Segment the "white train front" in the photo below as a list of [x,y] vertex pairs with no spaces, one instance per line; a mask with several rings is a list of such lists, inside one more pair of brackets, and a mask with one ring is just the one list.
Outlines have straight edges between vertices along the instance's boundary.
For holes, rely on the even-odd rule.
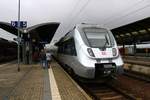
[[96,25],[82,24],[78,24],[73,30],[69,32],[54,45],[58,46],[57,58],[61,63],[67,67],[67,69],[71,70],[77,75],[83,78],[89,79],[93,79],[101,77],[110,76],[113,74],[122,73],[123,71],[123,67],[122,69],[123,63],[123,62],[118,50],[116,42],[112,34],[109,30],[105,28],[101,28],[100,26]]

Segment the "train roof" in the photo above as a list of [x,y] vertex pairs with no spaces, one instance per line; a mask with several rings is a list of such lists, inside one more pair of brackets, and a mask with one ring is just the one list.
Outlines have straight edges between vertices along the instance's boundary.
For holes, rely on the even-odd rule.
[[102,25],[96,24],[84,23],[80,23],[82,24],[78,24],[74,27],[78,28],[83,27],[94,27],[98,28],[109,29],[105,27]]
[[108,30],[108,28],[104,27],[101,25],[96,24],[84,23],[80,23],[82,24],[77,24],[74,28],[65,34],[66,35],[62,37],[59,41],[54,44],[57,46],[58,46],[63,42],[64,42],[69,39],[71,39],[69,38],[73,35],[71,34],[70,34],[73,30],[77,28],[77,29],[81,30],[81,28],[87,27],[91,27],[100,28]]

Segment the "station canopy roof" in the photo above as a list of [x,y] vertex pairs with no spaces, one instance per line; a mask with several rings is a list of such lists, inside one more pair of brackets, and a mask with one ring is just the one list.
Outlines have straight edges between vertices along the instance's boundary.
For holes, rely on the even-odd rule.
[[8,32],[9,32],[17,36],[18,34],[18,30],[19,30],[21,35],[22,34],[28,35],[27,33],[31,34],[30,35],[31,40],[34,42],[43,43],[41,44],[46,44],[50,43],[50,42],[52,39],[59,25],[60,24],[55,22],[45,23],[37,25],[24,29],[19,29],[15,27],[12,27],[10,23],[8,23],[0,22],[0,28],[1,28],[7,31]]
[[59,26],[60,23],[52,22],[50,23],[46,23],[37,25],[27,28],[27,34],[28,32],[31,36],[32,41],[37,41],[41,43],[46,44],[50,43],[56,31]]
[[131,23],[127,25],[116,28],[111,30],[113,33],[118,43],[118,44],[122,45],[120,44],[129,44],[127,45],[137,43],[137,44],[144,43],[150,43],[150,17],[133,23]]
[[[18,29],[14,27],[12,27],[10,23],[4,22],[0,22],[0,28],[15,35],[17,35],[17,33]],[[21,32],[21,31],[20,30],[20,32]]]

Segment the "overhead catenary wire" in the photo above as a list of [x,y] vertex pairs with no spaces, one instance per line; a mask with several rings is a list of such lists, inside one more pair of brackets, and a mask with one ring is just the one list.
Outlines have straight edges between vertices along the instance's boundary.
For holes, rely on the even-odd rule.
[[[135,14],[133,13],[137,13],[137,12],[142,10],[148,7],[150,7],[150,4],[145,5],[144,7],[140,7],[140,8],[130,12],[124,15],[118,17],[112,20],[105,23],[104,25],[106,25],[120,19],[121,18],[122,18]],[[130,7],[129,9],[131,9]],[[127,9],[126,8],[126,10],[127,10]]]
[[143,0],[141,0],[136,3],[130,6],[129,8],[121,10],[120,12],[116,12],[110,16],[108,18],[104,19],[104,22],[108,23],[109,22],[113,20],[111,19],[119,13],[128,11],[133,8],[137,6],[139,4],[143,2]]
[[[72,19],[70,20],[70,23],[68,24],[68,30],[73,23],[76,22],[79,16],[81,13],[85,9],[91,0],[87,0],[85,3],[86,3],[82,5],[78,12],[72,17]],[[75,20],[74,18],[76,18]],[[74,20],[73,20],[74,19]]]
[[[81,1],[82,0],[78,0],[76,4],[75,4],[73,8],[68,15],[67,20],[70,18],[72,18],[74,13]],[[70,19],[70,21],[71,21],[71,20]],[[69,26],[69,25],[68,24],[68,26]]]
[[[75,11],[82,0],[77,0],[77,1],[70,11],[68,15],[64,21],[64,23],[67,24],[67,23],[68,19],[72,18]],[[54,45],[56,42],[57,41],[61,38],[62,36],[63,38],[62,33],[66,34],[65,33],[64,29],[65,29],[69,27],[69,25],[66,25],[66,26],[66,28],[64,24],[62,27],[61,27],[57,30],[58,34],[57,34],[60,38],[56,38],[58,39],[54,41],[55,40],[52,41]],[[58,31],[62,30],[61,31],[61,32]],[[63,30],[62,28],[63,26]],[[74,4],[74,1],[73,2]],[[61,37],[60,37],[60,36],[61,36]]]
[[[67,17],[66,16],[66,20],[63,22],[68,21],[69,18],[72,18],[74,13],[81,1],[82,0],[78,0],[72,9],[72,11],[71,9]],[[66,27],[67,28],[69,25]],[[74,2],[74,1],[73,0],[73,2]]]
[[[81,1],[85,1],[85,0],[80,0],[75,5],[70,13],[69,13],[70,15],[69,14],[67,18],[69,18],[71,14],[71,18],[70,18],[70,21],[68,23],[67,27],[65,28],[70,29],[71,26],[77,19],[80,13],[85,9],[85,8],[89,3],[91,0],[88,0],[81,6],[79,10],[78,9],[76,14],[74,14],[74,10],[75,10],[80,7],[78,5],[81,3]],[[61,32],[59,33],[63,37],[61,34],[63,33],[65,35],[65,32],[62,29]],[[75,20],[74,18],[76,18]],[[73,14],[74,14],[74,15]],[[61,34],[60,33],[61,33]]]
[[104,22],[108,23],[109,22],[113,20],[111,19],[119,13],[128,11],[133,8],[137,6],[139,4],[143,2],[145,0],[141,0],[136,3],[130,6],[129,8],[121,10],[120,12],[116,12],[110,16],[108,18],[104,19]]

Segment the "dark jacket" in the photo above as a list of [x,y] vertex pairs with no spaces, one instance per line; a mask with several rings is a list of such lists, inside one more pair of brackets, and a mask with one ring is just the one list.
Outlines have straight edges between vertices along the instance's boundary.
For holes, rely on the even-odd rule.
[[40,55],[41,60],[46,60],[46,53],[45,52],[41,52]]

